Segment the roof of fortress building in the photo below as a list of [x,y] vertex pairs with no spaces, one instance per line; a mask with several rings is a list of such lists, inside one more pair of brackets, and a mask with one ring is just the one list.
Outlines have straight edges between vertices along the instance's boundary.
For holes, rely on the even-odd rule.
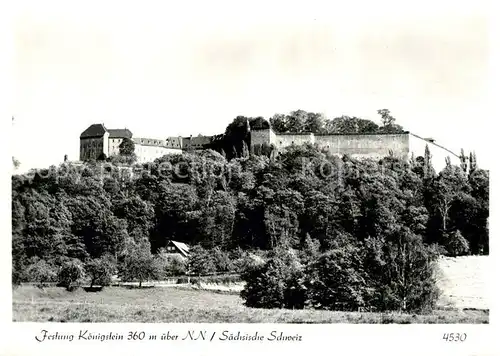
[[313,134],[315,136],[351,136],[360,135],[358,136],[367,135],[393,135],[406,134],[410,134],[410,131],[403,131],[396,133],[389,133],[379,132],[369,133],[371,132],[363,133],[356,132],[348,133],[323,133],[301,132],[277,132],[275,131],[271,128],[260,128],[256,129],[252,129],[252,131],[268,131],[268,130],[273,132],[277,135],[309,135]]
[[84,130],[80,136],[81,139],[88,138],[98,138],[103,136],[108,131],[110,138],[132,138],[132,132],[127,129],[108,129],[102,124],[92,124],[85,131]]
[[400,131],[402,132],[392,133],[377,132],[373,133],[368,132],[366,133],[330,133],[326,134],[320,133],[316,133],[313,135],[318,136],[364,136],[389,135],[393,135],[410,134],[410,132],[408,131]]
[[286,132],[284,133],[275,133],[278,135],[291,135],[298,136],[300,135],[305,136],[309,136],[314,133],[310,132],[296,132],[298,133],[290,132]]
[[102,137],[107,131],[103,124],[94,124],[90,126],[84,131],[82,133],[79,138],[95,138]]
[[111,138],[127,138],[131,139],[132,137],[133,136],[131,131],[127,129],[109,129],[108,131],[110,135],[108,136]]

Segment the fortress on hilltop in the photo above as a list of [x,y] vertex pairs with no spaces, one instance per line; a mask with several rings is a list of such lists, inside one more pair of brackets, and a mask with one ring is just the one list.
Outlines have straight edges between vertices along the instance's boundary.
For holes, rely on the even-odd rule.
[[[249,136],[250,147],[266,145],[273,147],[279,152],[289,146],[307,143],[311,144],[334,155],[340,156],[347,154],[354,158],[364,158],[379,159],[391,155],[408,161],[413,156],[417,158],[424,155],[425,147],[428,146],[434,167],[439,171],[445,166],[445,161],[448,156],[452,164],[460,164],[459,156],[446,148],[436,143],[433,139],[421,137],[408,131],[397,133],[351,134],[338,134],[328,135],[308,133],[276,133],[270,128],[262,128],[258,129],[250,129]],[[213,141],[222,139],[224,135],[187,137],[175,136],[159,139],[135,137],[129,129],[108,129],[102,124],[92,124],[80,136],[80,161],[108,157],[119,154],[119,147],[125,138],[131,139],[134,143],[138,162],[142,163],[152,161],[167,154],[176,153],[193,150],[200,150],[208,148]]]

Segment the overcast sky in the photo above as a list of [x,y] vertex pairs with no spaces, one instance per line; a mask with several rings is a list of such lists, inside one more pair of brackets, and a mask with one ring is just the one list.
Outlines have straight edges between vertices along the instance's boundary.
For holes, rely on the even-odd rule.
[[284,2],[253,1],[243,2],[212,0],[208,1],[156,2],[136,2],[137,6],[87,1],[79,7],[60,1],[29,2],[19,10],[15,21],[16,77],[13,153],[22,163],[22,168],[42,167],[61,162],[65,153],[73,160],[78,160],[80,133],[93,123],[104,123],[107,128],[128,128],[137,136],[156,137],[221,133],[232,119],[238,115],[271,117],[274,113],[284,113],[298,109],[325,113],[329,119],[346,113],[380,122],[376,110],[387,107],[403,127],[421,136],[430,137],[458,153],[461,148],[476,150],[480,166],[493,163],[488,143],[482,135],[488,128],[488,11],[483,1],[417,1],[410,6],[400,1],[344,1],[341,7],[330,1],[308,1],[299,6]]

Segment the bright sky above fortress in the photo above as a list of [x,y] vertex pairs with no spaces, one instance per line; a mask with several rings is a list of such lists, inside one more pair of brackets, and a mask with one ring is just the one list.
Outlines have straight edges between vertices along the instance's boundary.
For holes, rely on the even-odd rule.
[[16,48],[13,153],[22,163],[22,168],[41,167],[60,162],[66,153],[72,161],[78,159],[80,133],[93,123],[104,123],[107,128],[129,128],[136,136],[157,137],[221,133],[236,115],[267,117],[297,109],[324,113],[330,118],[344,114],[380,121],[376,109],[388,108],[403,127],[422,136],[430,137],[454,151],[475,149],[480,165],[491,165],[493,158],[483,133],[489,129],[488,94],[488,12],[485,1],[420,1],[416,2],[376,1],[343,1],[341,7],[330,1],[280,2],[259,1],[239,2],[222,0],[169,2],[117,2],[85,1],[76,6],[66,1],[23,2],[15,22],[15,44]]

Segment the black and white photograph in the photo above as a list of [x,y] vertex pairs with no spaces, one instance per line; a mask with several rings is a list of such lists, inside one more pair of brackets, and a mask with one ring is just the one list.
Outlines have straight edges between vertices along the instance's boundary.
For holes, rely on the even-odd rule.
[[[28,2],[19,8],[14,19],[13,104],[10,116],[11,176],[11,270],[13,323],[45,323],[47,331],[63,323],[266,324],[455,324],[447,337],[465,343],[459,324],[489,324],[491,303],[490,246],[490,171],[497,158],[487,132],[494,129],[487,104],[490,51],[488,10],[484,2],[438,2],[371,4],[312,2],[234,2],[220,1],[202,2],[56,2]],[[252,337],[229,327],[218,340],[241,340]],[[300,337],[278,331],[264,337],[297,341]],[[50,331],[36,336],[50,340]]]

